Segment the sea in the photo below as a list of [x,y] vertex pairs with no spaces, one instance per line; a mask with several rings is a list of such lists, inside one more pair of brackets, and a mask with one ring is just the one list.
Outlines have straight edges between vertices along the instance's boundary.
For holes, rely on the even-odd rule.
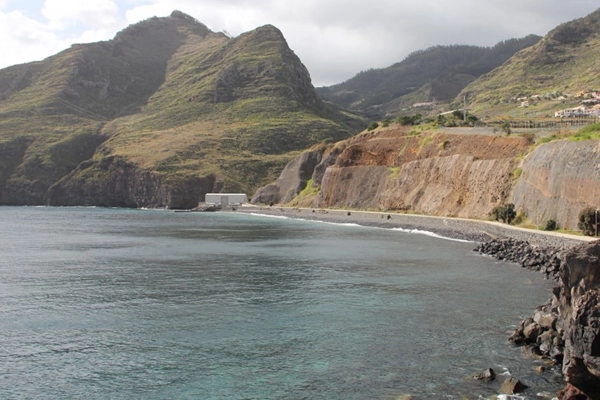
[[[422,233],[237,213],[178,213],[169,211],[94,208],[0,207],[0,399],[487,399],[498,394],[501,382],[511,374],[530,387],[518,399],[551,398],[564,382],[556,366],[541,373],[534,370],[545,361],[531,358],[507,341],[511,331],[540,304],[550,299],[553,284],[540,274],[472,252],[475,245]],[[491,384],[473,380],[474,375],[487,368],[493,368],[498,376]]]

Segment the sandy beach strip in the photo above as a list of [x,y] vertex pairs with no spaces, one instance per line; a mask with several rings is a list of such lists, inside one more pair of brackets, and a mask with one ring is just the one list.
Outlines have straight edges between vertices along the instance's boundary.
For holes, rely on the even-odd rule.
[[236,212],[260,214],[272,216],[279,216],[296,219],[309,220],[337,223],[352,223],[363,226],[403,229],[409,231],[421,231],[430,232],[443,237],[478,242],[482,242],[492,239],[511,238],[528,241],[531,245],[542,246],[569,247],[589,241],[595,240],[595,238],[561,233],[534,230],[516,227],[498,222],[457,218],[383,212],[309,208],[272,207],[264,206],[245,205],[237,208]]

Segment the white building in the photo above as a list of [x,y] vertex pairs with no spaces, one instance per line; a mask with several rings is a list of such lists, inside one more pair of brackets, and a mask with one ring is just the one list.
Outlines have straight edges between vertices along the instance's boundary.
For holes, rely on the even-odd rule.
[[561,117],[559,118],[569,117],[588,116],[591,114],[590,113],[586,111],[585,107],[582,106],[574,108],[566,109],[558,111],[555,113],[555,117]]
[[210,205],[214,205],[223,207],[235,205],[241,205],[248,202],[248,198],[246,194],[242,193],[208,193],[205,197],[205,203]]

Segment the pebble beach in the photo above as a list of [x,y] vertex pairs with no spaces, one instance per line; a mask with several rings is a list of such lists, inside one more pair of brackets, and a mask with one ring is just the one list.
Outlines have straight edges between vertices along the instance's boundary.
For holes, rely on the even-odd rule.
[[478,242],[483,242],[494,239],[512,238],[518,240],[526,241],[535,246],[569,247],[594,240],[595,238],[576,235],[521,228],[508,225],[499,222],[447,217],[438,217],[421,215],[381,212],[309,208],[276,207],[245,205],[237,208],[236,212],[250,213],[335,223],[351,223],[364,226],[372,226],[390,229],[399,229],[428,232],[448,238]]

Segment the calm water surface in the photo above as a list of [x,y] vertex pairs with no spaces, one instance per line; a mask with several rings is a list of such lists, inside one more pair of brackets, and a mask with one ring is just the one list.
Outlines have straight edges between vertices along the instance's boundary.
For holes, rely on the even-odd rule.
[[472,244],[389,230],[225,213],[176,213],[156,211],[80,208],[0,208],[0,399],[396,399],[409,394],[414,399],[457,398],[486,398],[498,392],[499,383],[483,384],[469,378],[486,367],[514,374],[530,386],[526,398],[536,398],[540,391],[554,392],[562,386],[557,372],[534,373],[534,360],[527,359],[507,342],[508,331],[536,306],[550,297],[552,284],[537,274],[472,253]]

